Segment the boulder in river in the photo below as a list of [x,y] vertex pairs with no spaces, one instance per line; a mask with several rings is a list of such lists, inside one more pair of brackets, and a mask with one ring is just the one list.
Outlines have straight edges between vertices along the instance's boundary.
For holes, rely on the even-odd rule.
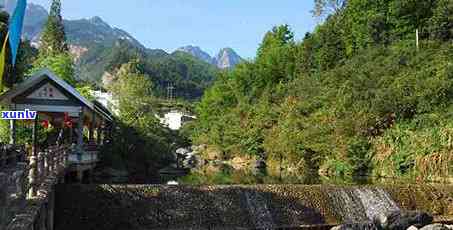
[[432,225],[428,225],[420,229],[421,230],[449,230],[453,228],[449,228],[447,225],[439,224],[430,224]]
[[176,150],[176,153],[180,155],[187,155],[190,151],[190,149],[184,148],[180,148]]
[[379,224],[383,229],[396,230],[407,230],[411,226],[419,228],[423,227],[432,223],[433,217],[427,213],[419,211],[393,211],[388,214],[384,214],[379,217],[375,222],[379,223]]
[[267,166],[266,161],[263,159],[258,159],[255,163],[255,168],[258,169],[265,169]]

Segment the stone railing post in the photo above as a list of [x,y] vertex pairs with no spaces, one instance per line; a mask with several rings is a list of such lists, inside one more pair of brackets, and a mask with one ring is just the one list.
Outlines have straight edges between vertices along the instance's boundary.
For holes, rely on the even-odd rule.
[[19,160],[18,159],[20,153],[19,153],[15,147],[16,146],[10,145],[8,145],[8,152],[10,153],[11,163],[12,165],[16,165],[17,164]]
[[68,158],[69,150],[67,147],[68,146],[64,146],[62,147],[63,149],[63,165],[65,169],[66,167],[68,162]]
[[38,178],[37,173],[38,175],[37,168],[37,157],[35,156],[31,156],[30,159],[30,166],[28,178],[30,186],[27,198],[31,199],[35,197],[36,197],[38,188]]
[[25,147],[21,145],[22,146],[16,146],[16,148],[19,152],[19,161],[21,162],[25,162],[26,160],[26,152]]
[[54,174],[56,175],[58,174],[59,166],[58,158],[59,156],[59,151],[58,147],[54,147],[52,148],[53,150],[53,166]]
[[64,169],[64,150],[63,146],[60,146],[59,149],[59,155],[60,171],[63,171]]
[[60,160],[60,147],[57,147],[56,145],[54,154],[55,156],[55,169],[56,175],[58,175],[61,169]]
[[44,180],[46,177],[47,176],[45,170],[45,153],[43,152],[39,152],[38,155],[38,178],[39,176],[40,180]]
[[45,150],[44,161],[44,171],[47,178],[47,175],[50,175],[50,166],[49,161],[50,159],[49,154],[49,150],[47,149]]
[[17,163],[17,172],[16,170],[17,175],[16,182],[15,180],[16,186],[16,196],[19,198],[25,198],[25,194],[27,186],[28,181],[27,180],[27,163],[22,162],[18,162],[20,163]]
[[64,171],[65,169],[65,150],[64,146],[61,146],[60,149],[60,163],[61,171]]
[[51,175],[54,171],[54,155],[53,157],[54,152],[52,148],[50,147],[48,150],[48,171],[49,173],[47,174]]

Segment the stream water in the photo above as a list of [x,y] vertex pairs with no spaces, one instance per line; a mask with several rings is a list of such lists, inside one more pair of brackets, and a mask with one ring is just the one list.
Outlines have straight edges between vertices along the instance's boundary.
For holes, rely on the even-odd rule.
[[179,184],[196,185],[245,185],[268,184],[294,184],[315,185],[319,184],[336,185],[359,185],[382,184],[413,184],[418,183],[414,180],[409,179],[373,178],[364,176],[358,177],[328,177],[320,176],[317,171],[293,172],[281,171],[283,172],[274,172],[265,169],[261,170],[240,169],[236,169],[226,164],[215,165],[210,164],[194,169],[186,174],[161,175],[160,179],[160,183],[165,184],[169,182],[178,182]]

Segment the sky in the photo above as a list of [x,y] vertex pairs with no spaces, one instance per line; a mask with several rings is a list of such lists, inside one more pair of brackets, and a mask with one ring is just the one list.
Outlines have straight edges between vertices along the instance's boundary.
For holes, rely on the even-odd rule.
[[[62,0],[62,14],[65,19],[73,19],[90,18],[94,16],[99,16],[110,25],[124,30],[128,32],[148,48],[158,48],[170,52],[182,46],[191,45],[199,46],[211,55],[215,55],[221,48],[231,47],[240,55],[245,58],[253,58],[260,43],[265,33],[275,25],[286,24],[290,25],[295,34],[297,39],[302,39],[306,32],[312,31],[316,24],[310,12],[313,8],[313,0]],[[29,0],[29,2],[40,4],[48,9],[52,0]]]

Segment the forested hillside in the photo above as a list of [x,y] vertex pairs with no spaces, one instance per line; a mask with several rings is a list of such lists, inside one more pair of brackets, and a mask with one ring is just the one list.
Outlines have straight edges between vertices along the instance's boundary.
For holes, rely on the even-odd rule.
[[[301,41],[296,41],[290,28],[285,25],[275,27],[265,35],[254,61],[241,64],[231,72],[223,74],[205,95],[198,107],[199,118],[192,135],[195,142],[209,144],[222,152],[227,159],[239,156],[253,156],[266,159],[268,163],[281,161],[288,167],[295,167],[301,170],[313,167],[323,174],[336,175],[353,175],[370,174],[385,176],[409,176],[434,179],[453,175],[453,102],[453,0],[402,1],[398,0],[351,0],[347,1],[332,1],[340,4],[330,8],[330,15]],[[416,44],[416,32],[418,28],[420,42],[418,50]],[[325,5],[321,5],[317,12],[320,17]]]
[[65,21],[65,27],[72,53],[76,57],[77,75],[83,80],[95,83],[101,86],[107,87],[101,84],[104,76],[114,75],[121,65],[137,59],[142,64],[143,72],[149,75],[155,86],[155,92],[157,96],[166,97],[166,88],[172,84],[175,88],[175,93],[177,97],[190,100],[199,99],[207,87],[210,86],[218,70],[213,66],[184,53],[169,54],[162,50],[156,49],[147,49],[139,42],[125,31],[112,27],[98,17],[90,19],[83,19],[79,20]]
[[110,44],[96,44],[89,46],[88,50],[78,61],[78,65],[80,69],[80,75],[82,79],[100,83],[105,75],[114,75],[120,66],[138,58],[142,68],[142,72],[149,75],[155,86],[155,92],[157,96],[166,97],[166,88],[171,85],[175,87],[176,96],[182,98],[190,100],[200,98],[207,87],[211,85],[218,71],[214,66],[197,59],[186,53],[178,52],[170,55],[160,50],[143,49],[135,46],[126,40],[119,40]]
[[[172,85],[176,88],[174,92],[177,97],[190,100],[199,99],[206,87],[211,85],[212,81],[215,77],[217,70],[214,65],[207,64],[200,60],[180,54],[169,54],[162,50],[156,49],[148,49],[127,32],[121,29],[111,26],[99,17],[93,17],[88,19],[70,20],[63,20],[66,35],[71,54],[75,61],[75,73],[78,80],[86,81],[101,87],[107,87],[101,84],[103,75],[114,75],[120,66],[138,58],[143,64],[145,72],[149,75],[156,88],[158,96],[165,96],[166,87]],[[24,25],[24,37],[31,41],[34,46],[39,46],[43,30],[48,17],[48,13],[46,9],[39,5],[30,3],[27,8]],[[7,6],[5,10],[11,13],[13,8]],[[9,1],[8,6],[13,6],[15,1]]]

